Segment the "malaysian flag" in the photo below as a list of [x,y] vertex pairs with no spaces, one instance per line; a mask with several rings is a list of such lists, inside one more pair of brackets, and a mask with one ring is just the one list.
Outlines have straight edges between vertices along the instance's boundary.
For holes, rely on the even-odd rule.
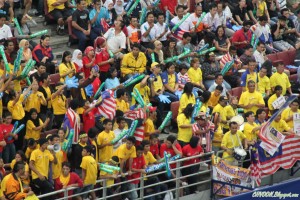
[[284,109],[289,106],[290,103],[294,101],[297,97],[296,95],[291,95],[277,112],[273,114],[270,118],[261,128],[259,135],[260,139],[264,142],[265,146],[269,148],[269,149],[276,148],[277,144],[273,137],[270,136],[272,136],[270,132],[270,125],[276,118],[279,114],[281,114]]
[[207,133],[206,133],[205,137],[206,143],[206,152],[210,152],[211,150],[211,141],[214,129],[215,129],[215,125],[212,122],[208,121],[207,122],[205,127],[201,127],[196,123],[195,122],[192,126],[192,129],[193,135],[199,137],[200,139],[201,144],[202,142],[203,136],[201,135],[197,135],[195,132],[201,128],[202,130],[206,129],[210,129],[211,130]]
[[109,118],[107,119],[113,120],[115,116],[116,108],[116,102],[114,98],[114,92],[111,90],[107,90],[103,92],[102,93],[101,95],[102,101],[99,107],[97,107],[98,111],[98,114],[103,116],[105,118]]
[[[181,40],[183,39],[183,35],[185,32],[189,32],[190,31],[186,31],[182,30],[179,26],[174,33],[172,31],[172,34],[176,39]],[[169,27],[170,25],[170,31],[175,25],[175,24],[171,22],[170,21]]]
[[101,20],[101,24],[103,28],[103,31],[104,33],[107,32],[107,31],[110,27],[108,23],[106,22],[105,18],[102,18]]
[[[138,110],[128,111],[125,113],[124,112],[124,117],[127,119],[134,120],[138,119],[142,119],[142,120],[146,119],[146,116],[144,112],[140,107]],[[142,125],[137,127],[134,133],[134,135],[137,141],[142,141],[144,138],[144,122]]]
[[78,137],[80,130],[80,119],[78,115],[75,111],[70,108],[69,108],[66,113],[65,116],[63,123],[63,127],[65,131],[66,129],[68,133],[72,129],[74,129],[73,144],[78,142]]
[[250,168],[251,170],[251,176],[255,179],[257,183],[260,183],[260,179],[265,176],[274,174],[279,168],[288,169],[290,169],[299,159],[300,161],[300,138],[296,136],[292,135],[288,136],[286,136],[286,137],[273,156],[269,154],[261,147],[259,143],[256,143],[255,148],[257,149],[256,153],[257,161],[255,161],[255,156],[253,156],[252,161]]

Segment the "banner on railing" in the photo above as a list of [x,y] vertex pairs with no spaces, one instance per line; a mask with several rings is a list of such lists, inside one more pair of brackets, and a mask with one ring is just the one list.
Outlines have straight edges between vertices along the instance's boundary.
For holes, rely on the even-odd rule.
[[[226,183],[247,187],[251,188],[251,185],[250,170],[248,169],[235,166],[228,165],[224,160],[220,160],[218,163],[214,163],[213,166],[213,179],[215,180],[224,182],[225,184],[225,185],[217,183],[213,183],[213,192],[217,194],[217,195],[226,196],[232,196],[246,192],[250,191],[249,190],[238,188],[240,187],[231,186],[226,184]],[[213,161],[214,159],[214,155],[212,159]]]
[[261,199],[266,200],[283,199],[294,200],[299,200],[300,194],[299,190],[300,180],[299,178],[293,180],[278,184],[271,186],[259,188],[250,192],[249,192],[232,197],[225,198],[227,199],[225,200],[249,200],[247,199],[257,200]]

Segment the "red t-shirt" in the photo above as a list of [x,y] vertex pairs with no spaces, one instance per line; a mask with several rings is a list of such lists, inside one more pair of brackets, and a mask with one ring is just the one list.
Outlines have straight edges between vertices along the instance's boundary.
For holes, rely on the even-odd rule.
[[[243,29],[239,29],[241,30],[236,31],[233,36],[232,39],[232,43],[237,42],[249,41],[248,42],[250,45],[252,35],[250,30],[245,34]],[[236,48],[241,49],[245,48],[248,45],[246,44],[238,44],[240,45],[236,45],[235,44]]]
[[174,15],[175,13],[175,9],[177,5],[177,0],[161,0],[160,7],[163,12],[166,13],[166,9],[165,11],[164,7],[167,7],[170,12]]
[[0,130],[1,129],[6,143],[9,144],[13,143],[14,141],[14,139],[10,136],[8,136],[9,132],[10,134],[13,128],[13,125],[11,124],[1,124],[0,126]]
[[[190,157],[198,155],[202,152],[203,152],[202,148],[199,145],[195,148],[193,148],[188,144],[184,146],[182,150],[183,156],[184,157]],[[184,161],[183,165],[185,166],[188,165],[193,164],[199,162],[200,162],[200,158],[192,158],[192,159]]]
[[101,84],[101,82],[99,78],[97,76],[92,83],[93,87],[93,91],[95,95],[97,91]]
[[[85,78],[88,78],[90,76],[90,72],[91,68],[86,67],[86,64],[88,64],[92,61],[86,56],[84,56],[82,60],[83,62],[83,71],[85,75]],[[96,65],[95,62],[95,60],[92,66],[95,66]]]
[[[4,141],[4,135],[2,130],[0,130],[0,141]],[[0,146],[0,152],[3,152],[3,146]]]
[[[166,151],[169,155],[170,153],[171,157],[175,156],[176,154],[173,148],[171,147],[172,148],[167,148],[167,146],[165,143],[161,145],[160,150],[160,157],[163,158],[164,156],[164,152]],[[182,152],[182,149],[179,143],[178,144],[177,142],[176,147],[178,150],[178,151]],[[176,163],[172,164],[169,166],[172,168],[176,168]]]
[[[109,60],[110,57],[108,51],[106,49],[102,49],[102,51],[101,52],[96,54],[96,59],[95,59],[97,64],[101,62]],[[108,72],[109,68],[110,68],[110,64],[104,64],[106,65],[99,66],[100,73],[101,72]]]
[[97,110],[95,107],[94,109],[92,109],[89,113],[85,114],[82,115],[83,119],[83,131],[85,131],[87,133],[89,129],[95,126],[95,117]]
[[159,147],[158,143],[154,145],[150,145],[150,152],[151,152],[153,156],[158,155],[159,155]]
[[[146,163],[143,155],[140,157],[133,158],[132,168],[135,169],[143,169],[146,165]],[[130,180],[138,178],[141,176],[141,173],[133,173],[132,175],[128,176],[127,175],[128,180]],[[139,183],[139,179],[132,181],[133,184],[137,184]]]

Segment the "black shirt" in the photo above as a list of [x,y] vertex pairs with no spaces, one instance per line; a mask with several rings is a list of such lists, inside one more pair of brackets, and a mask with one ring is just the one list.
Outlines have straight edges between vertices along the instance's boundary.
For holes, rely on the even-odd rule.
[[81,11],[77,9],[76,9],[72,15],[72,21],[75,21],[79,26],[85,30],[88,30],[88,25],[90,20],[89,17],[89,12],[87,10],[83,10]]
[[0,8],[0,10],[4,11],[6,16],[6,20],[8,20],[10,15],[9,12],[10,7],[9,3],[5,2],[4,3],[3,7]]
[[240,7],[237,7],[236,10],[235,8],[233,12],[234,18],[237,22],[236,16],[239,16],[242,22],[243,21],[245,20],[245,15],[247,12],[246,8],[240,9]]
[[279,36],[277,38],[274,36],[274,32],[277,30],[277,26],[279,25],[275,24],[271,26],[271,30],[273,41],[278,41],[283,40],[283,36],[286,29],[285,28],[280,26],[279,31]]

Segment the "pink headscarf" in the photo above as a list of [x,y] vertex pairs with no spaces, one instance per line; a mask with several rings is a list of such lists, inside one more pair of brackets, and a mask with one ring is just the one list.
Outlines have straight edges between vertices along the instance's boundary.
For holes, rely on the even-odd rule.
[[87,46],[84,52],[86,56],[87,56],[90,51],[94,51],[94,48],[92,46],[88,46],[88,48]]
[[106,40],[104,39],[106,38],[101,37],[97,37],[94,42],[94,45],[95,53],[97,53],[101,52],[101,47]]

